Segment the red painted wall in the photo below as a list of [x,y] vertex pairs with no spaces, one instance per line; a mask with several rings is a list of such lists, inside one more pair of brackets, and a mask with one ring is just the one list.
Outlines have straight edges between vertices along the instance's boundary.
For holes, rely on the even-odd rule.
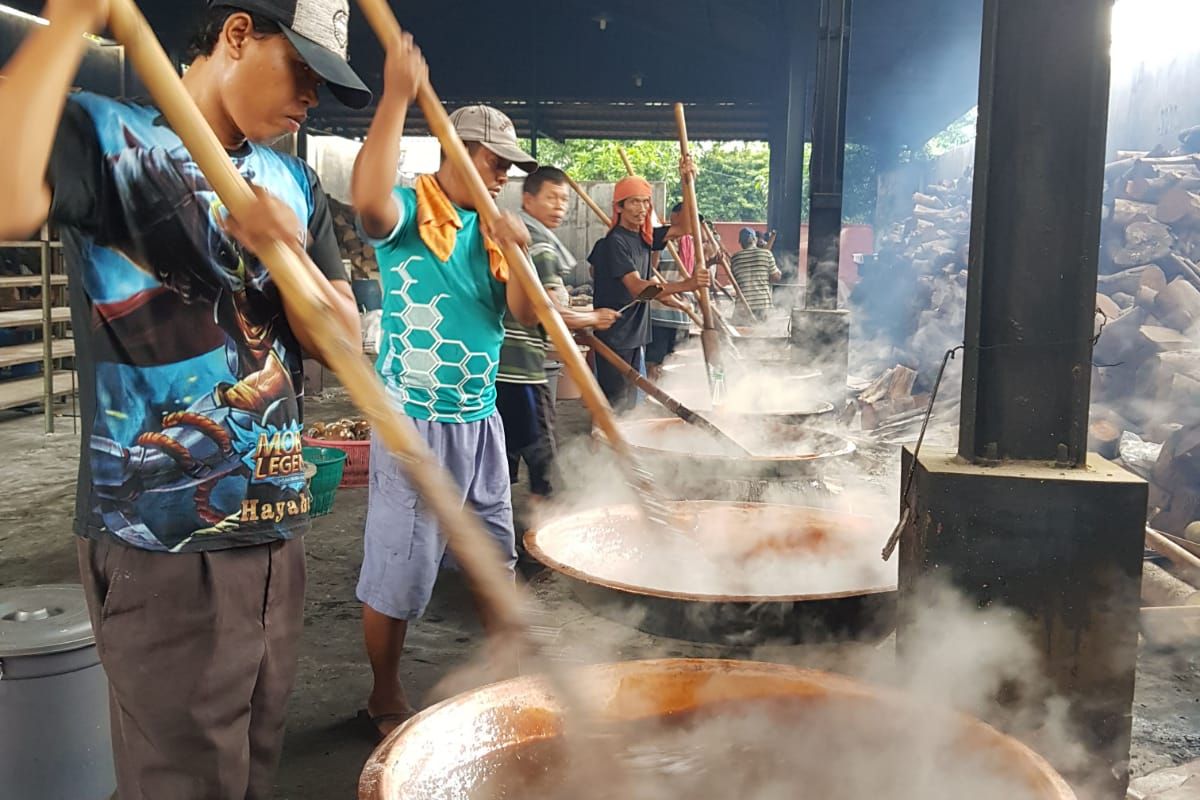
[[[857,283],[858,278],[857,265],[852,257],[856,254],[872,254],[874,250],[874,236],[873,227],[869,225],[843,225],[841,239],[839,273],[839,281],[843,286],[852,287]],[[767,232],[767,224],[759,223],[729,222],[715,222],[714,226],[727,250],[732,254],[739,250],[738,233],[744,227],[749,227],[757,231]],[[808,225],[803,223],[801,233],[801,244],[798,264],[807,264]],[[776,251],[777,258],[783,254]],[[723,279],[722,284],[726,283],[728,279]],[[724,278],[723,271],[720,277]]]

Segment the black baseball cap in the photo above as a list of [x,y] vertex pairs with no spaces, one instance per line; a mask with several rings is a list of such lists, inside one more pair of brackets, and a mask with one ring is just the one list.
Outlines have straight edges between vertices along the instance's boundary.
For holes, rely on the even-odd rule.
[[226,7],[253,13],[276,23],[307,65],[325,81],[336,98],[350,108],[359,109],[368,105],[372,98],[370,91],[348,63],[347,54],[349,31],[349,0],[209,0],[209,7]]

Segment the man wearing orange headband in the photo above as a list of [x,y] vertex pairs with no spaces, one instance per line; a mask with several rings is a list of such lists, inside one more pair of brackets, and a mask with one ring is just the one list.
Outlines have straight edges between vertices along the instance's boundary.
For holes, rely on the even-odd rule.
[[[615,186],[612,217],[613,226],[606,237],[596,243],[588,259],[594,270],[594,308],[623,309],[648,287],[659,283],[650,279],[651,252],[664,249],[668,241],[676,239],[689,231],[669,226],[655,228],[652,224],[652,187],[644,178],[629,176]],[[625,311],[612,327],[596,335],[631,365],[644,372],[644,348],[651,340],[649,304],[641,303]],[[617,370],[601,359],[597,359],[597,379],[613,407],[619,412],[628,410],[636,404],[638,396]],[[692,275],[684,280],[665,284],[659,298],[694,290],[710,280],[706,267],[698,267]],[[680,164],[681,177],[694,172],[694,167],[688,159]]]

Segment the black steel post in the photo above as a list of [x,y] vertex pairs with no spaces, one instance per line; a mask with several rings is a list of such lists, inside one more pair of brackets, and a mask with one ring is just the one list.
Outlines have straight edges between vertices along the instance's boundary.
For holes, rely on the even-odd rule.
[[843,175],[852,0],[820,0],[819,9],[813,144],[810,168],[810,198],[806,304],[808,309],[835,309],[837,304],[838,271],[842,220]]
[[1054,461],[1081,467],[1085,464],[1102,191],[1110,73],[1109,41],[1112,0],[985,0],[971,241],[959,455],[972,461],[1021,460]]
[[783,270],[789,274],[802,268],[799,263],[802,227],[804,150],[807,138],[809,61],[812,53],[806,45],[807,37],[800,34],[807,28],[793,10],[785,14],[786,38],[786,77],[781,83],[783,100],[771,144],[771,168],[775,189],[774,204],[770,214],[771,224],[778,233],[774,250]]

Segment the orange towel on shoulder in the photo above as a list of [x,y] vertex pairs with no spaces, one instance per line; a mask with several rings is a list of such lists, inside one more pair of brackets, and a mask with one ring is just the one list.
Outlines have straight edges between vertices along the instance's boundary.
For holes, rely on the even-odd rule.
[[[458,231],[462,229],[463,225],[457,210],[433,175],[418,176],[415,186],[417,205],[417,221],[419,236],[428,249],[443,263],[448,261],[455,248]],[[492,275],[502,283],[508,280],[508,264],[499,246],[489,237],[484,235],[484,244]]]

